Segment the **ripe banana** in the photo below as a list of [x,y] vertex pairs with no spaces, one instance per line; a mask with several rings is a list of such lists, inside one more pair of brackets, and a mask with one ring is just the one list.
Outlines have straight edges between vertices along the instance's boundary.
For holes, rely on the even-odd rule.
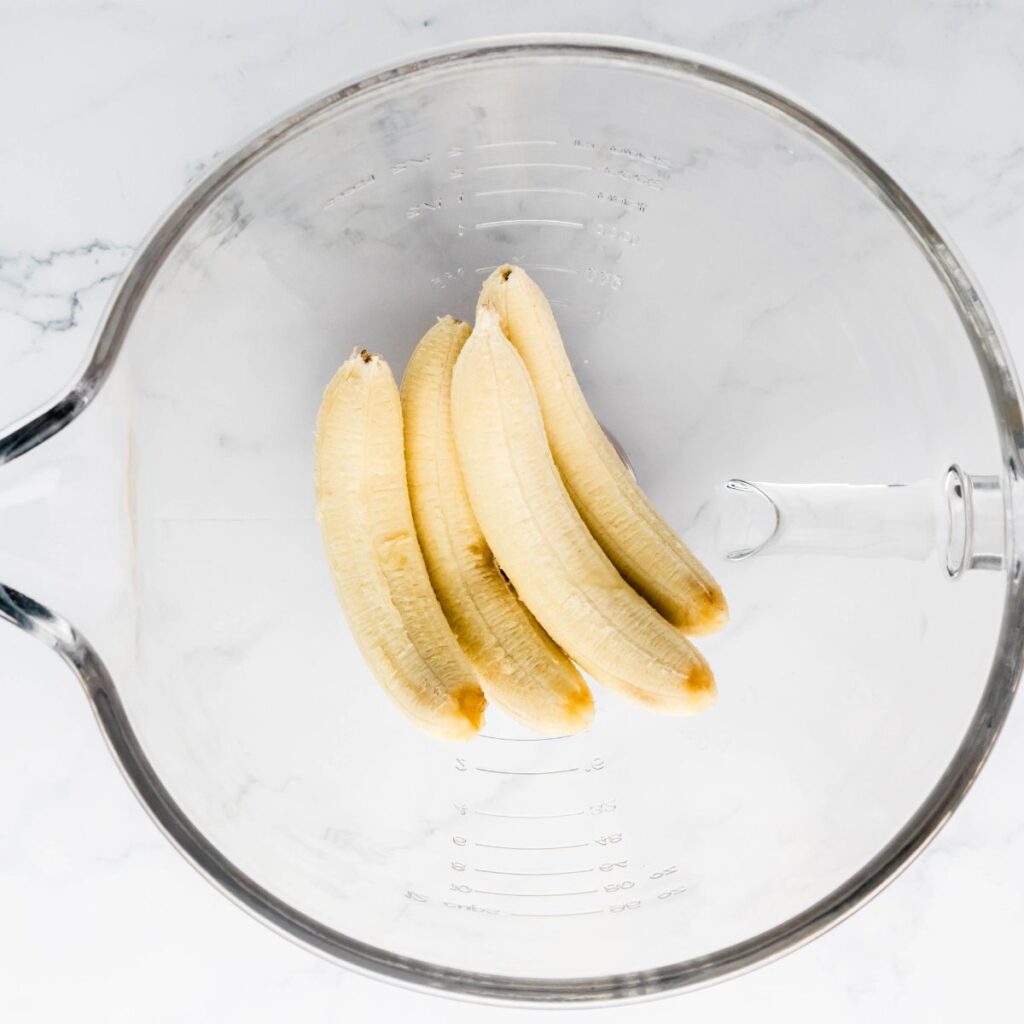
[[667,716],[683,716],[691,714],[695,711],[692,701],[688,696],[670,695],[641,689],[621,680],[617,680],[609,684],[609,688],[614,688],[619,695],[649,710]]
[[449,624],[478,673],[486,695],[526,727],[548,734],[576,733],[586,727],[593,717],[593,701],[588,687],[572,663],[543,630],[502,577],[473,514],[459,468],[451,422],[451,377],[456,360],[471,330],[467,324],[446,316],[427,332],[412,355],[401,384],[408,483],[413,516],[430,579]]
[[456,363],[452,385],[452,418],[459,461],[474,514],[495,556],[520,597],[550,635],[579,665],[608,687],[635,699],[639,689],[654,703],[661,701],[683,711],[699,711],[715,699],[715,683],[709,667],[692,645],[624,581],[587,528],[568,493],[551,454],[538,401],[525,364],[502,333],[496,311],[486,303],[478,309],[477,322]]
[[525,363],[535,387],[553,456],[575,505],[595,538],[624,578],[672,624],[691,636],[711,632],[724,625],[729,615],[725,598],[712,576],[668,526],[631,477],[591,411],[574,374],[552,311],[541,289],[520,267],[502,266],[483,285],[479,302],[496,307],[502,328]]
[[358,646],[378,681],[403,712],[425,731],[442,739],[469,740],[479,730],[486,702],[472,666],[459,647],[432,590],[416,536],[407,489],[400,397],[391,370],[381,357],[357,350],[339,369],[324,393],[317,421],[315,463],[318,517],[336,589]]

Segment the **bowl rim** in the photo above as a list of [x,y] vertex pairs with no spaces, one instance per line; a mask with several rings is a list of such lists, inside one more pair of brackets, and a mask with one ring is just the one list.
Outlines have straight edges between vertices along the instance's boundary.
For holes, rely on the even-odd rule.
[[801,125],[871,188],[910,233],[952,300],[978,359],[995,416],[1003,454],[1002,477],[1006,518],[1007,590],[998,644],[982,697],[959,746],[938,782],[901,830],[857,872],[815,904],[766,931],[706,955],[644,971],[563,979],[520,977],[461,970],[397,955],[330,929],[274,896],[224,857],[188,819],[151,767],[120,701],[114,682],[95,649],[65,619],[24,595],[0,585],[0,616],[49,644],[71,667],[83,686],[104,735],[131,788],[168,838],[206,879],[258,920],[308,949],[360,973],[413,989],[489,1003],[561,1006],[639,1001],[704,986],[736,976],[800,947],[846,918],[889,884],[934,837],[966,795],[990,753],[1008,713],[1024,664],[1024,599],[1016,509],[1024,508],[1024,423],[1019,390],[1005,344],[976,283],[951,245],[894,179],[840,131],[775,86],[719,60],[644,40],[604,35],[557,33],[482,38],[437,48],[352,79],[299,106],[249,138],[177,201],[141,244],[112,295],[87,357],[70,386],[0,436],[0,465],[28,452],[69,425],[85,410],[108,378],[147,290],[171,250],[200,213],[262,156],[300,131],[316,116],[353,100],[444,67],[529,56],[603,60],[647,67],[735,92],[768,111]]

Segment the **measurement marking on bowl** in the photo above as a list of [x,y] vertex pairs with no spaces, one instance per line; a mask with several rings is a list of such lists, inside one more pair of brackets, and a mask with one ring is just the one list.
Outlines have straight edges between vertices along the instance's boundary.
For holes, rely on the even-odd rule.
[[529,168],[539,168],[562,169],[581,170],[591,172],[595,169],[591,166],[573,163],[535,162],[518,162],[516,163],[492,164],[481,165],[476,168],[477,171],[484,171]]
[[570,875],[587,873],[591,873],[596,869],[593,867],[587,868],[548,872],[543,871],[531,872],[524,872],[504,871],[493,869],[486,869],[474,868],[474,872],[506,876],[525,877],[550,877]]
[[568,768],[539,771],[522,771],[495,769],[480,767],[476,767],[475,771],[484,773],[508,775],[521,776],[539,776],[554,775],[570,773],[579,771],[580,767],[572,767]]
[[341,189],[325,202],[323,209],[328,210],[356,192],[372,184],[376,181],[376,177],[374,173],[370,173],[351,184]]
[[[525,269],[576,275],[580,272],[575,269],[544,264],[530,263],[517,263],[514,265]],[[479,275],[488,274],[503,265],[493,265],[491,266],[481,267],[475,268],[475,273]],[[531,740],[538,740],[556,738],[566,738],[563,736],[557,737],[541,737],[527,738]]]
[[584,227],[583,222],[538,218],[525,218],[523,219],[511,219],[483,222],[479,222],[474,225],[475,230],[483,230],[491,228],[521,225],[534,226],[547,226],[562,227],[581,231]]
[[664,191],[665,185],[663,181],[625,169],[621,169],[605,166],[603,172],[607,175],[623,180],[627,182],[644,186],[654,189],[656,191]]
[[533,917],[536,918],[555,918],[562,917],[583,916],[604,913],[602,909],[572,912],[554,913],[537,913],[515,912],[509,912],[507,916]]
[[520,814],[479,811],[474,811],[475,815],[490,817],[508,819],[554,819],[585,815],[585,810],[557,813],[533,814]]
[[573,896],[597,894],[600,890],[596,889],[550,893],[521,893],[505,891],[496,891],[473,889],[472,891],[478,894],[517,897],[566,897]]
[[474,842],[474,846],[481,848],[521,851],[548,851],[585,848],[589,845],[586,843],[557,846],[544,846],[540,847],[530,846],[525,847],[519,846],[512,846]]
[[522,187],[520,188],[513,188],[490,190],[474,192],[473,197],[485,197],[503,195],[528,194],[545,194],[572,195],[589,199],[590,193],[581,190],[552,187]]
[[596,223],[594,226],[594,233],[599,236],[606,237],[609,241],[616,240],[631,245],[636,245],[639,241],[639,237],[636,233],[617,226],[613,224],[608,224]]
[[478,150],[482,150],[522,145],[558,145],[556,140],[542,139],[544,140],[521,140],[503,141],[478,144],[475,148]]
[[637,200],[627,196],[623,196],[613,193],[606,193],[600,190],[595,197],[599,200],[603,200],[641,213],[647,212],[649,205],[647,201]]
[[[503,737],[486,734],[478,734],[478,738],[497,741],[510,742],[542,742],[556,740],[573,738],[573,734],[569,734],[554,736],[528,737]],[[497,268],[485,268],[492,270]]]

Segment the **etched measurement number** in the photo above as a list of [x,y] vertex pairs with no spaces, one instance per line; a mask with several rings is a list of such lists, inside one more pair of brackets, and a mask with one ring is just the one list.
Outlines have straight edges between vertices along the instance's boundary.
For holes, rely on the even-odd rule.
[[602,846],[616,844],[622,841],[623,837],[623,833],[611,833],[596,837],[595,842],[599,845],[604,845]]
[[450,891],[464,893],[468,893],[472,892],[472,888],[468,885],[463,884],[451,883],[450,886]]
[[620,227],[614,224],[606,224],[598,222],[594,226],[594,233],[599,236],[612,240],[616,240],[628,245],[636,245],[639,240],[639,236],[634,232]]
[[458,861],[454,860],[450,862],[451,870],[462,872],[466,870],[467,865],[465,863]]
[[608,166],[604,166],[603,172],[607,175],[618,178],[624,181],[637,184],[648,187],[657,191],[663,191],[665,186],[663,182],[657,178],[646,175],[634,171]]
[[405,894],[405,898],[417,902],[424,903],[428,901],[426,896],[412,890],[406,890]]
[[456,771],[464,772],[468,770],[467,761],[463,758],[457,756],[454,760],[454,766]]
[[[640,213],[646,213],[649,204],[645,201],[634,199],[627,196],[599,191],[596,195],[597,199],[601,200],[629,209],[634,210]],[[429,204],[421,204],[425,206]]]
[[659,893],[656,897],[660,900],[668,899],[675,896],[680,895],[686,891],[686,886],[679,886],[670,890]]
[[610,893],[630,889],[634,887],[634,882],[630,880],[625,880],[618,883],[609,883],[604,886],[604,891]]
[[625,869],[628,865],[627,859],[622,861],[614,862],[606,862],[599,865],[599,870],[603,872],[608,872],[617,869]]
[[444,901],[443,906],[447,908],[474,913],[484,913],[494,915],[500,914],[497,909],[480,907],[474,903],[466,904]]
[[467,845],[467,838],[463,836],[459,835],[453,835],[452,840],[453,844],[460,847],[463,847]]
[[584,768],[584,772],[601,771],[606,767],[606,763],[603,758],[593,758]]
[[419,217],[428,212],[435,212],[444,208],[445,204],[443,197],[438,197],[407,208],[406,213],[407,219],[414,219]]
[[464,268],[459,267],[454,271],[446,271],[430,279],[433,285],[440,288],[445,288],[450,283],[463,278],[465,273]]
[[621,277],[617,274],[603,270],[590,266],[585,269],[584,274],[585,280],[600,287],[605,287],[614,290],[619,290],[622,286],[623,282]]
[[623,912],[636,909],[640,907],[642,901],[636,900],[625,903],[613,905],[609,907],[610,912],[615,913]]
[[397,162],[391,166],[391,172],[396,175],[402,173],[411,167],[425,164],[430,162],[431,158],[431,154],[426,154],[421,157],[412,157],[402,161]]
[[612,812],[616,810],[616,804],[614,800],[610,800],[590,805],[589,811],[593,815],[599,815]]
[[456,812],[461,816],[466,816],[468,808],[465,803],[454,802],[453,806]]
[[650,879],[655,880],[676,873],[677,869],[676,866],[670,866],[654,872],[649,875]]
[[374,183],[376,179],[375,174],[371,173],[364,177],[343,188],[325,203],[325,210],[333,207],[352,194]]

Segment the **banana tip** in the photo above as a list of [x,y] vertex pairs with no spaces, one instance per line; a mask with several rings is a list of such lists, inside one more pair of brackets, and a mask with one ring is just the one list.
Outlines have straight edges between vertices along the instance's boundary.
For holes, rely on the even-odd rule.
[[694,666],[687,677],[686,684],[686,689],[691,707],[694,712],[703,710],[715,702],[717,695],[717,686],[712,671],[708,665],[702,663]]
[[465,721],[471,729],[474,735],[483,724],[484,712],[488,702],[479,686],[466,686],[452,693],[459,714]]
[[563,725],[563,731],[572,734],[582,732],[592,724],[595,713],[595,709],[592,695],[588,687],[584,686],[577,691],[568,696],[563,705],[564,720]]
[[698,609],[688,608],[685,614],[674,623],[683,634],[689,636],[701,636],[713,633],[722,629],[728,622],[730,615],[728,606],[724,596],[719,590],[710,595],[707,601]]

